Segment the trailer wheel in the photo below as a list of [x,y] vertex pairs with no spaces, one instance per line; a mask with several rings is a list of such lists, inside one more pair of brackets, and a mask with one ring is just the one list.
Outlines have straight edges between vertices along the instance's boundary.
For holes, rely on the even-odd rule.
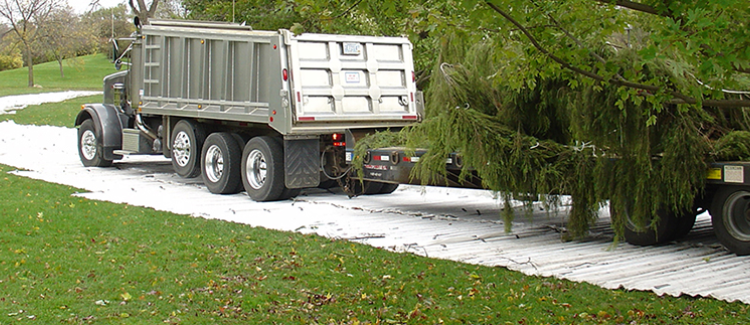
[[245,190],[252,199],[259,202],[266,201],[272,201],[282,199],[282,195],[285,189],[284,178],[283,149],[279,143],[271,137],[263,136],[251,138],[245,146],[243,151],[241,167],[242,179]]
[[94,127],[94,122],[90,119],[86,119],[80,126],[78,129],[78,150],[80,159],[83,165],[87,167],[107,167],[112,165],[112,160],[103,159],[103,153],[100,146],[97,133]]
[[721,243],[732,252],[738,255],[750,255],[750,188],[746,187],[740,187],[726,186],[723,188],[719,189],[714,197],[711,210],[712,222],[715,234]]
[[671,240],[676,240],[684,238],[692,229],[695,223],[698,214],[703,212],[696,210],[684,213],[684,214],[675,217],[675,223],[676,223],[674,232],[672,235]]
[[390,194],[394,192],[399,186],[399,184],[385,183],[383,183],[382,187],[380,190],[379,194]]
[[172,133],[171,142],[172,164],[175,171],[178,175],[187,178],[193,178],[198,176],[201,172],[200,160],[199,154],[203,146],[205,139],[205,132],[201,126],[197,123],[189,120],[181,120],[175,126]]
[[357,179],[351,179],[347,182],[349,182],[350,191],[344,191],[351,197],[365,195],[379,194],[382,188],[383,183],[370,181],[361,181]]
[[[642,228],[637,226],[632,220],[629,215],[626,214],[624,236],[626,241],[632,245],[647,246],[666,242],[672,240],[675,232],[675,218],[672,214],[660,212],[660,220],[655,226],[651,220]],[[610,214],[613,218],[617,215],[610,204]]]
[[231,194],[238,193],[240,189],[238,184],[241,184],[240,163],[242,156],[241,148],[234,137],[228,133],[214,133],[209,135],[204,144],[201,157],[203,179],[204,183],[211,193],[220,194]]

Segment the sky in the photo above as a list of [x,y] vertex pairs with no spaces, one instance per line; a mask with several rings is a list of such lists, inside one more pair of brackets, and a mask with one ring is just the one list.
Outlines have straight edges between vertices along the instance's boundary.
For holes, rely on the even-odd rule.
[[[93,0],[67,0],[68,4],[74,9],[77,14],[81,14],[84,13],[90,9],[90,5]],[[114,7],[121,3],[127,3],[127,0],[99,0],[99,3],[102,8],[109,8]],[[98,7],[95,9],[99,9]]]

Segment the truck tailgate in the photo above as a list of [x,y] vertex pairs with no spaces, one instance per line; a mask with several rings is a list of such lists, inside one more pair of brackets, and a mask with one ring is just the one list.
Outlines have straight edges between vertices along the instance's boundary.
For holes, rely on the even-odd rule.
[[288,46],[289,63],[292,74],[292,93],[294,124],[329,122],[384,121],[407,123],[418,119],[417,106],[415,100],[416,86],[414,80],[414,69],[410,42],[405,38],[313,34],[304,34],[291,37]]

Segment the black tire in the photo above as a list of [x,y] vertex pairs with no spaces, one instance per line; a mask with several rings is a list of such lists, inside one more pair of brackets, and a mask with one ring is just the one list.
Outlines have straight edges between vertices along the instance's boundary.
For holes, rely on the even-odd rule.
[[179,175],[186,178],[193,178],[199,176],[201,172],[200,153],[206,138],[204,128],[199,124],[190,120],[181,120],[175,126],[172,132],[170,145],[172,155],[171,159],[174,170]]
[[211,193],[218,194],[234,194],[240,191],[241,178],[240,167],[242,156],[242,149],[233,136],[229,133],[222,133],[209,134],[204,143],[201,156],[201,166],[204,183]]
[[78,129],[78,151],[80,159],[83,165],[87,167],[107,167],[112,165],[113,161],[105,159],[103,156],[103,151],[100,139],[100,134],[98,134],[95,128],[94,121],[89,118],[82,123]]
[[261,136],[253,138],[246,144],[242,155],[241,172],[243,185],[247,193],[253,200],[261,202],[268,201],[273,201],[282,199],[282,195],[285,189],[284,178],[283,147],[273,137]]
[[[660,221],[655,225],[649,223],[642,228],[638,227],[630,218],[628,214],[625,217],[625,223],[624,236],[627,243],[639,246],[648,246],[667,242],[673,239],[676,227],[676,219],[672,214],[660,212]],[[610,204],[610,215],[615,219],[616,213]]]
[[671,240],[678,240],[684,238],[692,229],[695,223],[697,215],[698,215],[697,211],[691,211],[675,217],[675,229],[672,235]]
[[281,195],[280,194],[279,200],[284,200],[292,198],[297,196],[301,193],[301,189],[293,189],[285,188]]
[[725,186],[717,191],[713,201],[711,210],[712,222],[715,234],[721,243],[730,251],[741,256],[746,255],[750,255],[750,187],[730,186]]
[[383,183],[368,181],[362,181],[354,179],[349,182],[353,182],[352,187],[352,192],[353,196],[366,195],[378,194],[380,192]]
[[385,183],[384,182],[380,190],[379,194],[390,194],[397,190],[399,186],[399,184]]

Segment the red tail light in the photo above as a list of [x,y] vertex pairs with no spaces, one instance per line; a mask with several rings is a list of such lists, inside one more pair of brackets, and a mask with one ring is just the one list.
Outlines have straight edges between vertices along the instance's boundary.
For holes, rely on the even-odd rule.
[[288,81],[288,71],[287,69],[283,69],[282,72],[283,81]]
[[346,146],[346,142],[344,140],[344,134],[332,134],[333,146],[339,147],[343,147]]

